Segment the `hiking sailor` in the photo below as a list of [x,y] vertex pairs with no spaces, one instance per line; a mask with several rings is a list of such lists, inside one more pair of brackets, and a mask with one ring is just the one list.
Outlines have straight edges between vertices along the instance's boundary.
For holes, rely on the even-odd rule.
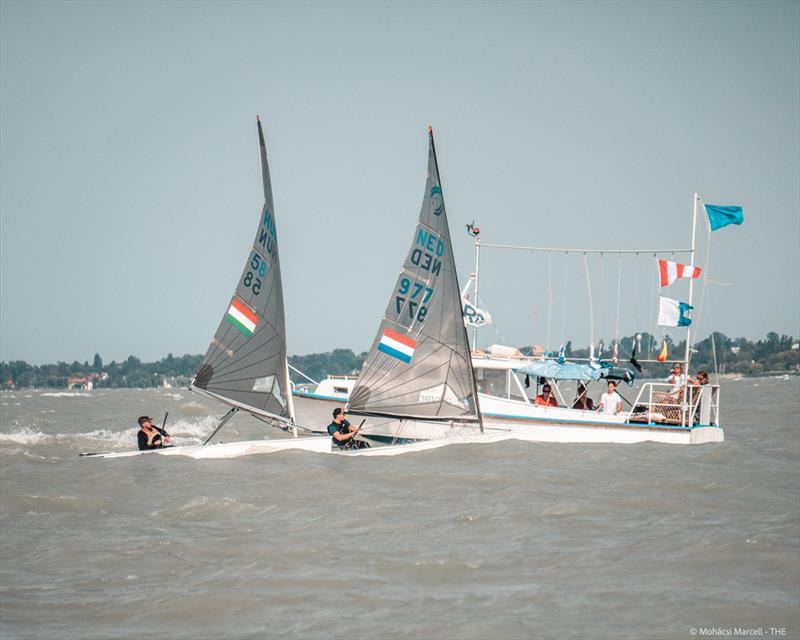
[[328,425],[327,430],[332,439],[333,444],[341,449],[360,448],[368,446],[366,442],[355,440],[355,436],[359,431],[358,427],[353,427],[349,421],[345,419],[345,414],[342,408],[337,407],[333,412],[333,421]]
[[152,424],[152,420],[147,416],[141,416],[138,420],[140,428],[137,435],[139,450],[149,450],[169,446],[170,440],[169,434],[162,428],[157,427]]

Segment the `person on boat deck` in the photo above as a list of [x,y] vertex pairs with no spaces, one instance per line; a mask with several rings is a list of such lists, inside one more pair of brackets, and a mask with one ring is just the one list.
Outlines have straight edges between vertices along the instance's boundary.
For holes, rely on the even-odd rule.
[[577,396],[572,406],[573,409],[588,410],[594,410],[594,402],[587,394],[587,390],[584,384],[580,383],[577,389]]
[[666,380],[673,385],[668,393],[673,399],[678,399],[682,388],[688,384],[692,385],[696,385],[697,381],[683,373],[681,363],[674,363],[670,376]]
[[336,407],[333,411],[333,421],[328,425],[327,430],[331,436],[335,445],[341,448],[348,448],[354,446],[355,441],[354,439],[359,430],[351,425],[351,423],[345,419],[344,409]]
[[622,406],[622,400],[620,395],[616,391],[616,383],[612,381],[608,382],[607,392],[601,394],[599,405],[600,411],[606,414],[617,415],[621,412]]
[[558,403],[555,397],[553,396],[551,387],[549,384],[545,383],[542,388],[542,393],[535,397],[535,404],[541,406],[552,406],[557,407]]
[[142,416],[138,418],[140,429],[137,434],[139,450],[147,450],[160,448],[169,445],[170,441],[170,436],[164,429],[154,426],[151,419],[147,416]]
[[695,388],[691,389],[690,398],[690,403],[696,403],[696,406],[694,414],[694,423],[699,423],[701,408],[698,395],[702,393],[702,389],[695,387],[702,387],[709,384],[709,377],[707,371],[701,370],[696,373],[696,380],[692,381]]

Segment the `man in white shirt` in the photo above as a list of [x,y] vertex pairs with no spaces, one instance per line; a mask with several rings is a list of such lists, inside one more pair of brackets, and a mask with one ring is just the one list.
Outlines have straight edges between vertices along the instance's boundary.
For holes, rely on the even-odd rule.
[[618,415],[622,408],[622,400],[620,395],[616,391],[616,384],[612,381],[608,382],[607,392],[601,394],[599,402],[600,411],[603,413],[613,415]]
[[678,363],[675,363],[667,380],[667,381],[673,385],[669,393],[672,394],[676,393],[686,385],[687,380],[686,376],[682,371],[682,365]]

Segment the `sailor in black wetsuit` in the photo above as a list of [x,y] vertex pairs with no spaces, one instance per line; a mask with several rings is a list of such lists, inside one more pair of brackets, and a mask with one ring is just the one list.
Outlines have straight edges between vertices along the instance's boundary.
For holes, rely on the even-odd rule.
[[165,446],[169,446],[170,440],[169,434],[164,430],[153,425],[151,418],[142,415],[138,420],[140,428],[137,435],[138,441],[138,446],[139,450],[148,450],[161,448]]
[[328,425],[327,430],[332,439],[332,443],[341,449],[360,448],[364,448],[369,446],[366,442],[355,440],[355,435],[358,433],[359,429],[351,425],[345,418],[344,410],[340,408],[336,408],[333,412],[333,421]]

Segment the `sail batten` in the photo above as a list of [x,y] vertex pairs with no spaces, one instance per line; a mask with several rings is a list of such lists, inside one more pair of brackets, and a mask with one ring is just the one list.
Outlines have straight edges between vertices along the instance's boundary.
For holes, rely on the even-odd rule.
[[264,202],[259,215],[255,237],[250,246],[243,271],[191,387],[197,391],[254,414],[287,421],[293,418],[288,372],[285,323],[277,230],[265,140],[260,119],[257,124],[264,196]]
[[462,317],[460,293],[432,134],[429,133],[428,172],[422,206],[406,258],[399,273],[376,337],[350,396],[349,411],[356,414],[403,419],[463,422],[480,422],[477,394],[467,338]]

